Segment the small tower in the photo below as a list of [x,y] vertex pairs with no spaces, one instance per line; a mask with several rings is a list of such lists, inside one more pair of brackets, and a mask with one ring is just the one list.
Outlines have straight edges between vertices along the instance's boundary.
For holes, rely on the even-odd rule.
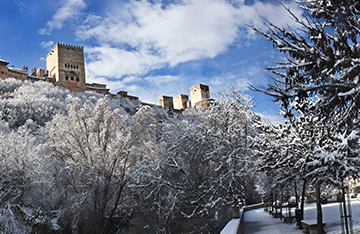
[[176,96],[173,99],[173,105],[174,109],[180,110],[185,109],[189,106],[187,106],[188,104],[188,95],[180,94]]
[[169,96],[165,96],[163,95],[158,98],[158,105],[162,107],[167,110],[173,109],[173,98]]
[[36,76],[39,77],[45,78],[44,77],[46,76],[45,69],[43,68],[38,68],[36,72]]
[[53,48],[48,54],[46,60],[46,68],[49,77],[53,78],[56,83],[61,87],[68,89],[72,92],[86,92],[86,82],[85,71],[84,58],[83,47],[79,46],[69,45],[61,43],[57,43]]
[[210,99],[209,86],[203,84],[199,84],[190,88],[191,106],[191,107],[195,107],[199,106],[208,107],[208,102],[206,102]]

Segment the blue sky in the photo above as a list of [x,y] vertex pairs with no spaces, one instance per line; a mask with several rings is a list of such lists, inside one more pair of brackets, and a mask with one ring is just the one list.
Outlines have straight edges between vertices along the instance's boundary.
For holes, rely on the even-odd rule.
[[[87,82],[106,83],[113,93],[121,90],[128,91],[129,95],[139,96],[143,102],[157,103],[157,97],[162,95],[173,96],[180,94],[189,94],[189,88],[199,83],[210,85],[211,98],[216,98],[216,93],[234,87],[246,90],[250,84],[263,88],[271,81],[269,73],[262,68],[284,59],[281,55],[273,49],[272,44],[249,29],[246,24],[265,29],[262,17],[280,26],[293,25],[292,21],[277,0],[256,1],[248,0],[76,0],[62,0],[58,1],[40,0],[27,1],[23,0],[1,1],[0,15],[2,31],[1,35],[0,52],[1,59],[5,60],[19,68],[26,64],[29,68],[44,68],[46,55],[56,42],[84,46],[87,78]],[[274,120],[280,119],[278,105],[272,102],[271,98],[259,93],[250,92],[256,103],[254,110]],[[299,16],[302,11],[291,1],[282,1]]]

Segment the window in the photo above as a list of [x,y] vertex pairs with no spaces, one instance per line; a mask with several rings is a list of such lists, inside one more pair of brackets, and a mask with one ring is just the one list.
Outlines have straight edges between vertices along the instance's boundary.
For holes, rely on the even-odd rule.
[[4,71],[1,71],[1,74],[4,74]]
[[71,78],[72,82],[74,79],[74,77],[72,75]]
[[68,76],[65,76],[65,80],[69,80]]
[[76,77],[76,81],[79,82],[79,77]]

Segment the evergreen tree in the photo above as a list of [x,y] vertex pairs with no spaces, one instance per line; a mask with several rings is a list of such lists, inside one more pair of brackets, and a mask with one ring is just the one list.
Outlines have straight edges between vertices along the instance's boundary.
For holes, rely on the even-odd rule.
[[31,69],[30,76],[36,76],[36,67],[34,67]]

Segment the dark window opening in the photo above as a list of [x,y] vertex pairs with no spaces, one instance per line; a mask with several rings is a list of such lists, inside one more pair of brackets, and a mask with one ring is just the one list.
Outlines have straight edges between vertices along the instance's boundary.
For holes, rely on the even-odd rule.
[[1,71],[1,74],[4,74],[4,71]]
[[72,82],[74,79],[74,77],[72,75],[71,78]]
[[68,80],[68,76],[65,76],[65,80]]
[[79,77],[76,77],[76,81],[79,82]]

